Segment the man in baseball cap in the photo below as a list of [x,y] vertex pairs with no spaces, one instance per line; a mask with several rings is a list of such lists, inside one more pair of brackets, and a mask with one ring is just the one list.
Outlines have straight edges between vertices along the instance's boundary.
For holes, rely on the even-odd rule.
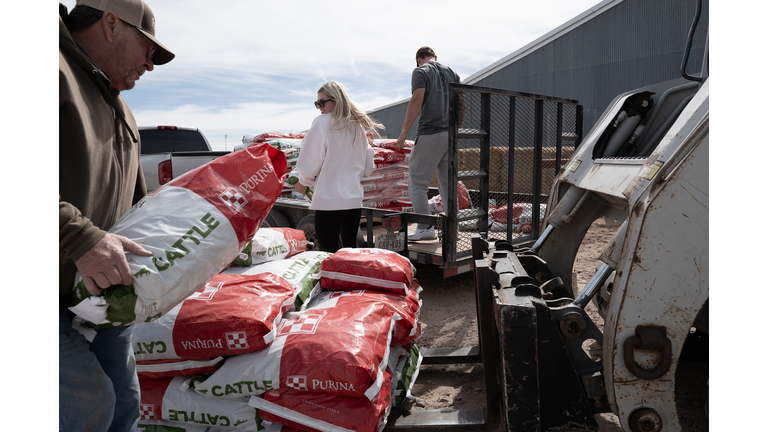
[[79,273],[87,290],[97,296],[120,285],[132,285],[133,277],[126,259],[127,253],[151,257],[151,252],[128,238],[108,233],[110,228],[147,193],[140,161],[140,139],[135,118],[121,95],[122,91],[131,90],[144,73],[172,60],[175,56],[155,38],[155,18],[149,7],[142,0],[79,0],[70,13],[64,5],[59,6],[59,245],[59,431],[134,432],[138,423],[140,410],[139,388],[132,343],[132,326],[94,328],[77,323],[69,309],[75,277]]
[[111,11],[115,13],[120,20],[130,25],[136,29],[156,46],[156,50],[152,59],[155,65],[162,65],[171,61],[176,56],[155,38],[155,19],[152,11],[142,0],[78,0],[76,6],[86,6],[102,12]]
[[417,60],[421,57],[427,58],[428,57],[432,57],[436,58],[436,54],[434,52],[431,48],[427,46],[423,46],[417,50],[416,56],[417,62],[417,67],[420,66]]

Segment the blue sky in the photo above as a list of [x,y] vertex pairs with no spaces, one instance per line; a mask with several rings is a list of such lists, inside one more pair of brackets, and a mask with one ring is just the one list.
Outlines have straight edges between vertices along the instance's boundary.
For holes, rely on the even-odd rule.
[[[134,89],[123,93],[140,126],[165,124],[200,128],[216,150],[231,150],[245,135],[271,131],[296,132],[308,129],[318,111],[312,106],[317,90],[325,81],[338,81],[345,85],[353,101],[366,111],[410,97],[410,74],[415,65],[415,51],[422,45],[432,46],[441,61],[456,71],[463,79],[531,42],[602,1],[598,0],[488,1],[396,1],[385,2],[351,1],[227,1],[215,2],[199,0],[147,0],[156,17],[156,37],[177,56],[173,61],[145,74]],[[71,10],[76,0],[62,1]]]

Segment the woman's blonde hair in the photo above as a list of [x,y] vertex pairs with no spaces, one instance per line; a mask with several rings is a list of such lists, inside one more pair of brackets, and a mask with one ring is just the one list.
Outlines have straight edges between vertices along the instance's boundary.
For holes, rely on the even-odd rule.
[[360,124],[366,132],[371,132],[376,138],[381,137],[376,129],[385,129],[383,125],[370,118],[353,103],[342,86],[336,82],[329,82],[318,88],[318,92],[322,92],[335,102],[335,106],[331,112],[332,120],[332,126],[337,124],[339,129],[345,128],[350,120]]

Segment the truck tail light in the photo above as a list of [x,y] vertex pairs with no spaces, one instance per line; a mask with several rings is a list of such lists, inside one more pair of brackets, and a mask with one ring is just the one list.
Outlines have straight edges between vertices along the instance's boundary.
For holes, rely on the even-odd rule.
[[158,177],[160,185],[164,185],[172,180],[172,168],[170,160],[165,160],[158,165]]

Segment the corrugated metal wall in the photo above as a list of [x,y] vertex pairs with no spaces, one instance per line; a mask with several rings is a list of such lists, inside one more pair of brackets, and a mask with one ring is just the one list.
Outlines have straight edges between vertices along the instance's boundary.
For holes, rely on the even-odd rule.
[[[368,111],[367,114],[378,121],[385,126],[385,130],[378,132],[383,136],[394,139],[398,138],[402,128],[408,105],[407,99],[405,102],[387,107]],[[409,140],[414,140],[418,126],[418,118],[407,135]],[[410,81],[404,85],[410,86]]]
[[[696,0],[625,0],[526,56],[488,76],[467,84],[539,94],[577,100],[584,105],[583,131],[587,133],[614,97],[624,92],[647,85],[678,78],[688,32],[696,10]],[[708,0],[702,0],[702,10],[686,71],[690,74],[699,74],[709,25],[708,14]],[[406,102],[368,112],[386,126],[386,134],[394,139],[400,133],[407,106]],[[417,125],[409,131],[408,139],[414,139]]]

